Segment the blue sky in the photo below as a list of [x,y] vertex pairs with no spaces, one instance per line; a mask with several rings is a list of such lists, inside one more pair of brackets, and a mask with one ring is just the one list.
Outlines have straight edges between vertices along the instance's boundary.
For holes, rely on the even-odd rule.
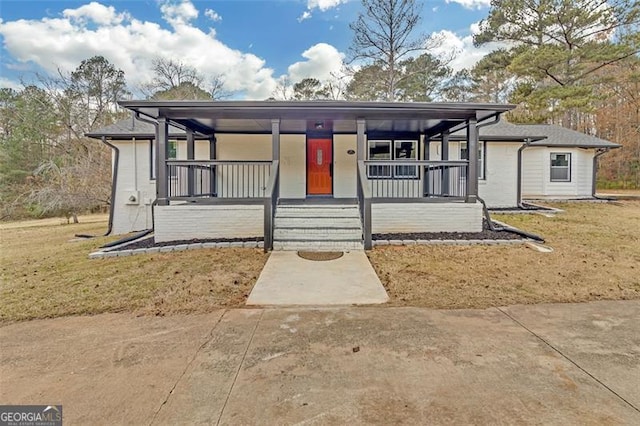
[[[160,56],[180,60],[193,66],[205,76],[218,75],[223,77],[227,89],[236,93],[236,97],[258,99],[270,97],[280,79],[287,77],[294,82],[308,76],[326,80],[338,75],[352,38],[349,23],[355,19],[361,7],[360,0],[115,0],[75,1],[2,0],[0,4],[0,29],[1,51],[0,86],[19,87],[20,80],[33,81],[34,73],[55,74],[58,70],[71,71],[83,60],[95,55],[102,55],[124,71],[134,93],[149,77],[149,67],[153,58]],[[478,22],[487,16],[489,0],[431,0],[423,2],[421,33],[442,38],[442,45],[435,54],[458,53],[452,64],[457,69],[470,66],[490,50],[491,46],[480,49],[472,47],[471,34]]]

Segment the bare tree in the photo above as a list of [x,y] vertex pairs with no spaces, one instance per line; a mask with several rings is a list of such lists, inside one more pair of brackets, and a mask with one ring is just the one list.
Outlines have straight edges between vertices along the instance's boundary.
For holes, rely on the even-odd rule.
[[158,57],[152,60],[152,70],[154,76],[148,86],[155,91],[166,91],[180,86],[185,83],[189,83],[199,87],[203,83],[203,78],[194,67],[188,65],[181,61],[172,59]]
[[420,15],[421,3],[411,0],[361,0],[364,11],[359,14],[355,22],[349,24],[354,36],[350,50],[351,62],[359,60],[364,61],[366,66],[374,63],[380,67],[382,74],[377,78],[382,80],[386,93],[384,98],[388,101],[394,101],[397,97],[398,83],[409,75],[403,74],[401,63],[410,57],[434,48],[438,45],[439,40],[422,35],[415,35],[415,31],[420,21]]
[[272,98],[275,100],[287,100],[291,98],[293,89],[291,80],[288,76],[284,75],[279,78],[275,89],[272,94]]
[[224,75],[220,73],[215,74],[209,78],[209,94],[213,100],[220,100],[227,99],[233,96],[235,92],[230,91],[225,88],[226,81]]

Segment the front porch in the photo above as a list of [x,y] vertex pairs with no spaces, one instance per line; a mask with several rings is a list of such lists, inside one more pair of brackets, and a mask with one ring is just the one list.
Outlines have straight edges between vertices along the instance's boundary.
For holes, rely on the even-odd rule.
[[[417,232],[479,232],[482,228],[482,206],[477,201],[478,179],[478,123],[491,123],[508,105],[347,103],[341,102],[205,102],[132,102],[122,104],[157,121],[155,145],[157,178],[154,223],[156,241],[166,241],[205,238],[264,238],[264,249],[370,249],[372,233]],[[168,124],[184,128],[186,135],[181,158],[169,158]],[[449,155],[449,133],[465,129],[468,157],[463,159]],[[438,158],[431,159],[435,146]]]

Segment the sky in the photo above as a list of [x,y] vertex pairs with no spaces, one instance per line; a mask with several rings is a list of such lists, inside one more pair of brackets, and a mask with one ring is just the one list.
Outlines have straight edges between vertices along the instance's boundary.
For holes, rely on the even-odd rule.
[[[309,76],[323,80],[339,75],[353,37],[349,25],[362,9],[359,0],[160,0],[1,0],[0,5],[0,87],[21,88],[22,84],[34,82],[37,74],[55,76],[59,71],[70,72],[83,60],[100,54],[123,71],[134,97],[140,97],[140,87],[150,80],[152,59],[160,57],[177,60],[194,67],[204,76],[222,76],[226,88],[236,99],[265,99],[273,95],[279,81],[285,77],[294,83]],[[457,54],[451,65],[456,70],[469,67],[496,46],[473,47],[472,37],[480,21],[488,15],[490,0],[424,0],[418,33],[442,39],[441,46],[433,53],[445,55]]]

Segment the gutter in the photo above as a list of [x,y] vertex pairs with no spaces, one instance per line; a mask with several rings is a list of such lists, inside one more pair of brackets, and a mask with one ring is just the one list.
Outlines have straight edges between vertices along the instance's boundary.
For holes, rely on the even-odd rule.
[[610,148],[602,148],[596,150],[596,153],[593,158],[592,181],[592,194],[591,194],[594,199],[606,199],[604,198],[600,198],[596,196],[597,176],[598,161],[599,157],[605,154],[610,151]]
[[517,156],[517,206],[524,209],[525,208],[522,202],[522,153],[526,148],[530,146],[532,142],[531,138],[526,138],[523,145],[518,149]]

